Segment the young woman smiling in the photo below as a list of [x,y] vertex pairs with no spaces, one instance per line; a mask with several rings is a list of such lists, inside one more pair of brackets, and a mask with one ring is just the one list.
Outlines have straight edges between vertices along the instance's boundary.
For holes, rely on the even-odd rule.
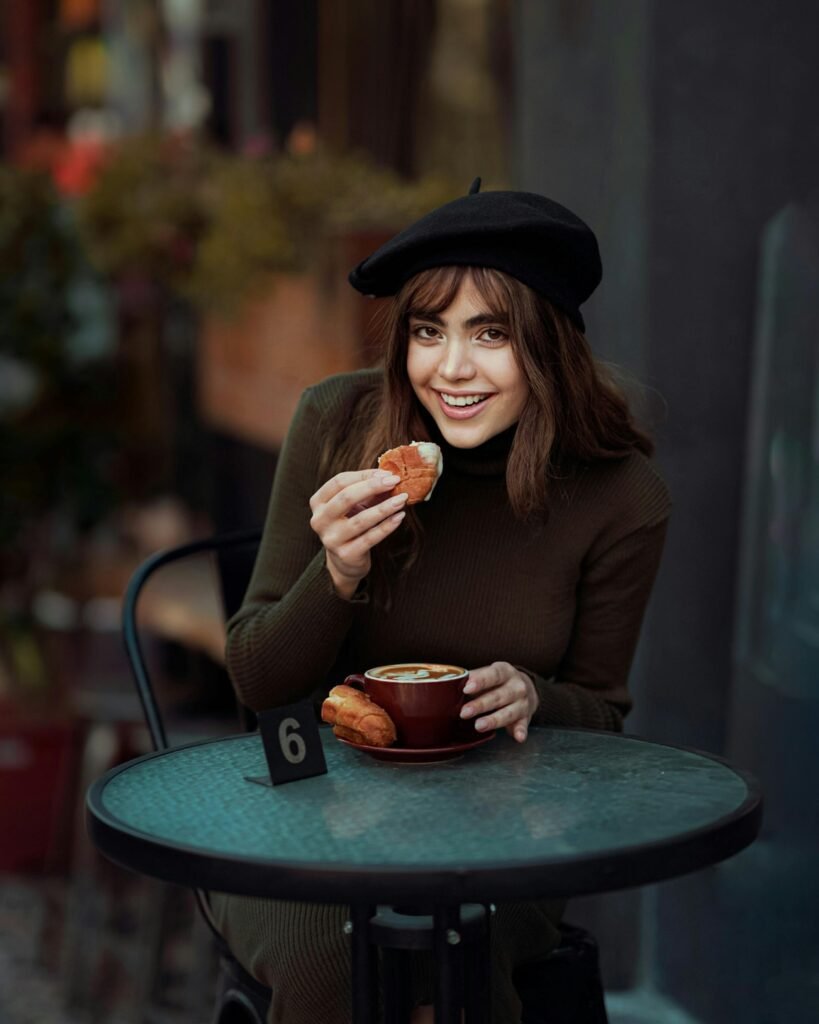
[[[366,294],[392,295],[380,368],[332,377],[307,390],[296,413],[277,470],[262,546],[244,604],[229,626],[227,661],[239,697],[256,710],[312,696],[318,703],[347,673],[378,664],[423,659],[470,667],[469,700],[463,712],[478,732],[502,728],[522,744],[534,724],[619,730],[631,705],[626,680],[663,546],[670,505],[665,486],[650,462],[652,442],[633,420],[626,402],[590,352],[579,307],[596,286],[601,274],[596,239],[585,223],[556,202],[529,193],[473,191],[435,211],[394,238],[351,273],[351,283]],[[340,1024],[350,1019],[349,951],[342,929],[346,908],[213,896],[217,920],[238,958],[274,991],[270,1024]],[[561,905],[540,901],[499,905],[493,929],[493,1020],[507,1024],[520,1019],[521,1008],[511,977],[516,964],[544,957],[557,942]],[[442,448],[444,471],[431,501],[406,510],[403,496],[385,499],[397,480],[373,468],[381,451],[414,440],[435,440]],[[412,962],[416,1021],[429,1019],[433,964],[419,953]]]

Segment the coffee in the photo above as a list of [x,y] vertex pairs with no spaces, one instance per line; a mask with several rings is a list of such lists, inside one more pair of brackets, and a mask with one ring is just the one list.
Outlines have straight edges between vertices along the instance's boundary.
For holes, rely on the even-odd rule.
[[349,676],[345,681],[348,685],[357,685],[377,704],[385,710],[394,722],[398,734],[397,745],[415,749],[444,746],[475,739],[474,722],[460,719],[460,710],[466,700],[462,689],[469,677],[468,670],[454,665],[418,662],[383,665],[370,669],[362,675]]
[[465,675],[466,669],[453,666],[425,663],[412,664],[389,666],[370,670],[368,674],[376,678],[404,682],[425,681],[425,682],[459,678]]

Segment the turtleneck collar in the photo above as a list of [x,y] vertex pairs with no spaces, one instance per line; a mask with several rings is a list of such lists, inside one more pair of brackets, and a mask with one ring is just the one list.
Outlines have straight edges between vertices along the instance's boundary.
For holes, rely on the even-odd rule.
[[517,424],[492,437],[483,444],[473,448],[460,448],[450,445],[443,437],[434,420],[426,411],[422,409],[422,416],[429,433],[429,438],[440,446],[442,452],[444,471],[451,470],[464,475],[505,477],[508,456],[517,430]]

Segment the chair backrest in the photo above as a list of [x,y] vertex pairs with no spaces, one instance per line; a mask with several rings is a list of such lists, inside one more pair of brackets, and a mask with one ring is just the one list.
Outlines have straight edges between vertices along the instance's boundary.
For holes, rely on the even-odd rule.
[[[213,536],[161,551],[146,559],[133,574],[126,591],[122,614],[123,640],[148,729],[155,749],[162,750],[168,747],[166,727],[151,678],[141,642],[138,615],[140,598],[146,585],[162,567],[196,556],[210,554],[214,556],[217,565],[223,618],[229,618],[240,605],[249,581],[261,536],[259,529]],[[252,723],[249,712],[237,704],[240,719],[247,729]]]

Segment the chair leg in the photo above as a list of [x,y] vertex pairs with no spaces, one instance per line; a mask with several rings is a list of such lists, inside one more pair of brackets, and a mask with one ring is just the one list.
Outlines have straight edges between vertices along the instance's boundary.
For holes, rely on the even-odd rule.
[[87,1007],[92,1000],[92,980],[102,949],[101,937],[104,931],[105,909],[105,893],[97,878],[98,855],[87,837],[84,819],[84,795],[90,783],[111,765],[117,749],[116,729],[105,723],[89,724],[83,745],[77,805],[75,809],[74,845],[72,856],[71,879],[66,896],[66,905],[60,955],[60,985],[65,1006],[70,1009]]
[[174,894],[171,886],[151,879],[143,879],[143,892],[139,900],[140,910],[136,930],[137,940],[132,966],[135,991],[134,999],[135,1017],[136,1024],[151,1024],[151,1006],[157,997],[163,962],[164,939],[168,932]]

